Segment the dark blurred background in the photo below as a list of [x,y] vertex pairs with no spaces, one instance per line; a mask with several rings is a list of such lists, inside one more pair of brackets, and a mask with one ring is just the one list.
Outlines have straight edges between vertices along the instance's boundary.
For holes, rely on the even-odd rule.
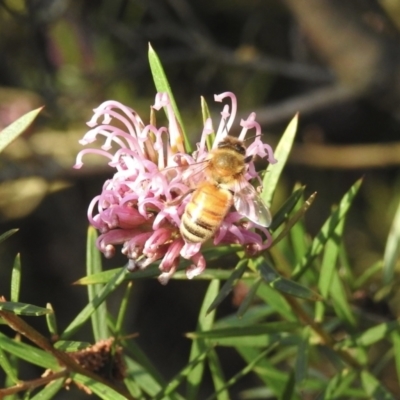
[[[318,191],[318,197],[305,218],[310,234],[315,234],[329,214],[330,209],[359,177],[364,176],[364,184],[349,217],[346,237],[350,259],[356,275],[381,257],[399,198],[400,130],[400,3],[396,0],[212,0],[90,0],[0,0],[0,129],[30,110],[45,104],[45,109],[32,127],[0,155],[0,232],[19,227],[19,232],[0,246],[0,295],[9,296],[10,271],[16,253],[21,253],[23,272],[22,301],[42,306],[52,302],[62,330],[86,303],[86,289],[70,285],[85,274],[86,209],[111,172],[102,158],[88,157],[82,170],[75,171],[72,167],[93,108],[105,100],[115,99],[137,110],[144,121],[148,121],[149,109],[154,102],[155,90],[148,63],[147,52],[150,41],[163,63],[192,142],[196,142],[202,130],[200,96],[205,97],[214,116],[222,109],[212,101],[215,94],[230,90],[237,95],[240,117],[256,111],[267,141],[275,145],[288,122],[296,112],[300,111],[300,125],[295,146],[274,202],[274,211],[298,182],[306,184],[308,193]],[[140,332],[138,343],[168,379],[186,363],[190,343],[182,334],[193,330],[206,284],[201,282],[170,282],[165,288],[155,281],[135,281],[126,332]],[[373,298],[380,282],[371,280],[365,288],[365,296]],[[119,255],[105,262],[106,268],[122,266],[126,261]],[[234,371],[241,363],[233,354],[227,354]],[[92,341],[89,329],[73,339]],[[44,320],[32,319],[32,323],[45,333]],[[118,309],[118,292],[111,300],[111,311]],[[26,370],[26,379],[36,377],[39,371]],[[229,312],[233,306],[227,302],[220,312]],[[393,303],[390,311],[397,316],[398,307]]]

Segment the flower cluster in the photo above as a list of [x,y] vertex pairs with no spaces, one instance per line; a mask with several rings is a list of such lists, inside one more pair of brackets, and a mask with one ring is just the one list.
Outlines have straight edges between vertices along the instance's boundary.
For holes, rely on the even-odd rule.
[[[157,128],[154,124],[145,125],[134,110],[115,101],[106,101],[94,110],[94,115],[87,125],[91,128],[79,143],[86,145],[92,143],[101,135],[105,138],[101,149],[90,148],[82,150],[77,157],[75,168],[79,168],[83,165],[82,156],[88,153],[99,154],[109,159],[109,165],[116,169],[114,176],[105,182],[101,194],[95,197],[91,203],[88,212],[89,222],[101,232],[96,244],[106,257],[113,257],[116,245],[122,245],[122,252],[129,258],[129,270],[142,269],[157,260],[161,260],[159,267],[161,271],[160,282],[165,284],[177,269],[181,256],[191,260],[191,266],[185,271],[189,279],[199,275],[205,268],[206,262],[201,250],[201,245],[185,243],[181,236],[179,228],[186,204],[190,201],[190,196],[184,196],[204,179],[203,175],[185,173],[191,165],[207,160],[209,153],[206,145],[207,136],[215,132],[215,138],[211,152],[227,134],[233,125],[237,107],[236,98],[230,91],[214,97],[219,102],[226,98],[230,99],[231,105],[225,105],[221,114],[221,119],[218,129],[214,130],[211,119],[206,121],[197,149],[192,155],[186,154],[180,127],[167,93],[157,93],[153,110],[164,108],[167,112],[168,127]],[[270,246],[271,238],[267,229],[245,219],[236,210],[227,214],[213,238],[215,244],[240,244],[252,252],[260,251]],[[246,149],[246,156],[266,157],[270,163],[276,163],[271,147],[261,141],[261,127],[255,120],[255,113],[251,113],[247,119],[240,122],[242,129],[238,139],[245,140],[248,129],[255,129],[254,140]],[[251,160],[245,175],[246,180],[260,179]],[[118,150],[112,150],[113,145],[118,146]]]

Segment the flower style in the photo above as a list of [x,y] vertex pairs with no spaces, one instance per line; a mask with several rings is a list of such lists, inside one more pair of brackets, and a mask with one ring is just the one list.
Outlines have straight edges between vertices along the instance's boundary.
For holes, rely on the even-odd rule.
[[[116,170],[114,176],[105,182],[102,193],[93,199],[88,210],[89,221],[101,234],[97,241],[97,246],[108,258],[114,255],[116,245],[122,245],[122,251],[129,259],[128,269],[133,270],[144,268],[157,260],[161,260],[159,267],[161,271],[160,282],[166,284],[177,268],[181,257],[191,260],[192,264],[185,272],[190,279],[200,274],[207,264],[201,250],[201,244],[186,243],[181,236],[179,228],[186,205],[190,200],[190,196],[184,196],[205,178],[200,174],[187,174],[191,165],[207,162],[209,154],[206,144],[207,136],[214,132],[211,119],[206,120],[197,150],[191,155],[186,153],[179,124],[173,110],[168,94],[157,93],[153,109],[158,110],[164,107],[167,112],[169,126],[158,128],[152,124],[145,125],[134,110],[115,101],[106,101],[94,110],[94,115],[87,125],[91,128],[79,143],[84,145],[94,142],[100,134],[106,139],[100,149],[84,149],[78,155],[74,168],[79,168],[83,165],[82,156],[88,153],[97,154],[107,157],[110,165]],[[214,244],[240,244],[253,253],[269,247],[272,241],[268,230],[246,219],[236,211],[230,211],[213,237]],[[251,113],[247,119],[240,122],[242,129],[238,139],[244,141],[249,129],[255,129],[254,141],[246,148],[246,157],[257,156],[267,159],[271,164],[276,162],[271,147],[261,141],[261,127],[255,120],[255,113]],[[219,102],[227,98],[231,100],[231,106],[225,105],[221,114],[222,116],[211,151],[227,135],[233,124],[237,107],[236,98],[233,93],[227,92],[215,96],[215,100]],[[254,163],[250,160],[245,176],[245,180],[260,179],[255,169]],[[118,150],[111,151],[113,145],[118,145]]]

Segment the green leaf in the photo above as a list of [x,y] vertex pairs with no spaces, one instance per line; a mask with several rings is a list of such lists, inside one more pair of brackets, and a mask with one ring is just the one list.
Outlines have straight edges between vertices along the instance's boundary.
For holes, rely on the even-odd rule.
[[400,247],[400,202],[399,202],[392,224],[386,243],[384,254],[383,277],[383,284],[387,285],[393,281],[395,268],[399,253]]
[[86,376],[71,372],[71,376],[74,381],[84,385],[90,389],[91,391],[102,399],[107,400],[126,400],[127,398],[110,387],[100,382],[94,380]]
[[400,381],[400,332],[396,330],[391,332],[390,336],[393,346],[395,363],[396,367],[397,379],[399,383]]
[[63,340],[68,339],[71,335],[75,334],[90,317],[100,304],[123,282],[126,277],[128,273],[126,269],[124,268],[118,270],[118,271],[108,283],[104,287],[94,299],[80,312],[65,330],[61,337]]
[[288,346],[297,346],[300,342],[298,334],[291,334],[285,333],[279,332],[281,333],[261,334],[255,335],[231,336],[227,336],[214,339],[207,339],[207,343],[211,345],[227,347],[245,347],[260,348],[264,348],[273,344],[280,342]]
[[188,375],[192,369],[200,362],[204,360],[210,348],[209,348],[204,352],[199,354],[196,358],[191,361],[177,374],[171,379],[165,387],[159,392],[154,396],[154,400],[160,400],[165,397],[169,399],[172,393],[173,395],[181,383]]
[[233,289],[237,282],[243,275],[247,266],[248,262],[247,258],[243,260],[240,260],[236,267],[231,274],[228,279],[222,287],[220,291],[214,300],[209,307],[206,313],[208,313],[215,309],[228,295]]
[[300,323],[294,322],[272,322],[260,324],[247,326],[239,326],[227,328],[222,328],[205,331],[198,331],[186,334],[186,337],[193,339],[216,339],[232,337],[253,336],[263,335],[271,333],[290,332],[295,330],[301,327]]
[[10,298],[12,302],[18,302],[19,298],[21,279],[21,265],[20,254],[17,254],[16,258],[15,258],[13,267],[12,271],[11,284],[11,291],[10,289],[11,294]]
[[296,266],[291,279],[298,280],[302,275],[310,266],[315,259],[322,251],[326,242],[333,236],[336,228],[341,219],[345,217],[360,187],[362,181],[361,179],[356,182],[344,196],[341,201],[338,207],[326,221],[313,241],[311,246],[308,252]]
[[[209,306],[213,299],[217,297],[220,284],[219,280],[212,280],[205,295],[199,314],[196,332],[207,331],[212,327],[215,317],[215,311],[213,312],[207,313]],[[199,362],[188,374],[187,380],[186,399],[197,399],[199,388],[202,381],[204,369],[204,362]],[[208,347],[203,340],[196,339],[192,343],[189,359],[189,363],[196,359],[202,354],[207,351]]]
[[[202,95],[201,98],[201,106],[203,121],[204,126],[206,122],[206,121],[211,118],[211,117],[207,103],[204,97]],[[207,147],[208,151],[210,151],[214,142],[216,137],[215,132],[211,132],[213,133],[208,134],[206,140]]]
[[131,290],[133,285],[132,281],[128,283],[125,292],[120,305],[116,324],[115,328],[115,332],[119,335],[121,332],[127,309],[129,299]]
[[39,307],[32,305],[24,303],[16,302],[0,302],[0,310],[7,311],[17,315],[34,316],[39,316],[47,314],[51,312],[51,311],[46,308]]
[[53,337],[54,337],[58,336],[58,332],[57,323],[54,311],[51,304],[49,303],[47,303],[46,308],[50,311],[47,315],[46,313],[46,320],[49,331]]
[[334,400],[339,398],[344,395],[346,390],[353,382],[357,377],[356,371],[352,370],[344,369],[341,371],[331,379],[327,385],[325,390],[323,400]]
[[396,321],[392,321],[380,324],[368,329],[361,333],[357,335],[353,335],[351,338],[347,339],[340,343],[340,347],[345,347],[349,346],[352,347],[356,347],[361,346],[368,347],[377,342],[386,338],[389,338],[393,330],[396,330],[400,328],[400,322]]
[[337,270],[333,270],[331,280],[331,284],[329,290],[330,296],[332,300],[332,303],[337,315],[344,321],[351,326],[356,326],[356,321],[352,311],[351,306],[347,298],[346,292],[341,279]]
[[49,383],[38,393],[33,397],[31,397],[31,400],[49,400],[54,399],[54,396],[64,387],[64,383],[65,379],[63,377],[62,379],[58,379]]
[[209,363],[208,363],[211,375],[213,380],[215,393],[217,391],[217,400],[230,400],[229,392],[225,389],[227,385],[221,364],[218,358],[217,352],[213,348],[208,354],[208,359]]
[[379,260],[373,264],[369,267],[355,280],[354,285],[354,289],[358,289],[364,286],[369,279],[374,275],[382,271],[383,264],[383,260]]
[[287,219],[290,213],[293,209],[302,196],[305,190],[305,186],[303,186],[298,189],[294,191],[291,195],[274,215],[272,222],[268,230],[274,231]]
[[[91,275],[102,272],[102,269],[100,253],[96,246],[97,232],[93,227],[89,227],[87,235],[86,260],[86,269],[87,275]],[[92,328],[95,342],[108,338],[110,335],[107,325],[107,310],[106,303],[103,301],[91,315]],[[88,294],[89,302],[92,302],[100,293],[104,287],[102,284],[88,285]]]
[[[207,398],[207,400],[211,400],[217,398],[218,394],[222,391],[226,391],[226,389],[232,386],[236,383],[242,378],[252,371],[261,360],[263,360],[272,349],[268,348],[255,357],[254,359],[249,362],[248,363],[245,368],[243,368],[240,372],[236,374],[228,381],[224,387],[222,387],[214,393],[214,394]],[[275,346],[270,346],[273,347]]]
[[167,78],[160,60],[158,56],[149,43],[149,50],[148,55],[151,71],[156,89],[160,93],[164,92],[168,93],[169,98],[180,129],[183,136],[187,153],[191,153],[194,152],[188,139],[180,113],[175,101],[170,85]]
[[[225,246],[221,246],[206,248],[203,253],[208,262],[222,258],[224,256],[237,253],[242,248],[237,245],[227,245]],[[84,285],[108,283],[121,268],[114,269],[105,271],[84,277],[75,282],[75,284]],[[160,273],[159,267],[159,262],[157,262],[143,270],[130,273],[126,275],[125,280],[142,279],[152,277],[158,277]],[[218,270],[207,269],[201,274],[193,279],[202,279],[206,280],[217,279],[226,280],[229,276],[231,272]],[[180,264],[177,271],[171,279],[183,279],[187,280],[186,274],[183,270],[190,264],[186,261]],[[126,269],[126,267],[122,267],[122,269]]]
[[4,241],[11,236],[17,232],[18,232],[19,229],[12,229],[0,235],[0,243]]
[[[276,396],[280,397],[287,381],[287,372],[284,372],[273,366],[268,357],[262,356],[253,370],[265,385],[273,391]],[[254,358],[261,354],[260,349],[257,349],[249,347],[236,347],[237,351],[246,363],[250,363]],[[300,400],[298,396],[294,395],[292,400]],[[270,347],[271,351],[275,349],[274,345]]]
[[15,340],[11,339],[4,335],[5,334],[0,333],[0,347],[7,352],[16,356],[26,361],[31,363],[42,367],[47,369],[58,370],[60,367],[57,360],[52,356],[46,352],[40,349]]
[[322,296],[326,299],[330,290],[331,285],[332,281],[333,272],[334,272],[338,257],[343,234],[344,224],[344,217],[338,224],[332,236],[326,243],[319,278],[318,286]]
[[263,181],[263,189],[261,196],[265,203],[269,206],[271,205],[274,193],[280,176],[286,163],[293,144],[297,128],[298,118],[297,114],[291,121],[283,134],[281,139],[278,144],[274,153],[275,158],[278,160],[278,163],[269,165],[266,170]]
[[282,276],[271,266],[265,261],[257,267],[263,279],[273,288],[287,294],[297,297],[313,301],[321,300],[321,296],[313,291],[302,285],[294,281],[287,279]]
[[14,385],[20,382],[18,378],[16,369],[14,367],[8,359],[6,354],[0,347],[0,366]]
[[295,381],[297,385],[301,385],[306,378],[307,378],[307,374],[309,370],[308,365],[308,355],[310,346],[310,342],[311,330],[309,326],[306,326],[303,330],[301,337],[301,341],[297,349],[296,361],[295,366]]
[[162,389],[162,385],[154,378],[152,374],[147,371],[147,369],[143,368],[140,364],[129,357],[125,357],[125,361],[127,365],[127,380],[133,381],[137,383],[140,388],[152,398]]
[[365,370],[361,372],[361,377],[362,385],[364,389],[370,398],[376,400],[395,400],[395,398],[376,378],[371,374]]
[[242,318],[243,316],[253,303],[258,289],[261,283],[262,283],[262,279],[258,277],[252,284],[245,297],[241,303],[238,310],[236,314],[238,318]]
[[304,203],[291,217],[288,221],[284,228],[277,236],[273,238],[273,241],[272,246],[276,245],[279,241],[285,237],[288,233],[304,215],[309,208],[312,204],[315,199],[316,195],[315,191]]
[[[267,304],[271,307],[273,311],[277,313],[285,320],[294,321],[298,321],[297,317],[294,313],[287,301],[281,293],[275,290],[268,285],[261,285],[257,292],[257,296],[263,300]],[[245,318],[247,315],[245,313]]]
[[281,398],[283,400],[292,400],[293,396],[295,393],[295,388],[296,384],[295,375],[293,371],[290,372],[290,373],[286,384]]
[[54,346],[55,348],[61,350],[65,352],[73,352],[85,349],[91,346],[89,342],[71,341],[60,340],[56,342],[55,341]]
[[4,129],[0,133],[0,153],[14,140],[25,131],[37,116],[44,107],[39,108],[29,112],[18,119]]
[[125,357],[125,359],[128,365],[129,376],[133,373],[132,377],[145,392],[153,396],[161,390],[167,383],[134,339],[129,341],[123,340],[122,342],[124,346],[134,357],[135,361]]

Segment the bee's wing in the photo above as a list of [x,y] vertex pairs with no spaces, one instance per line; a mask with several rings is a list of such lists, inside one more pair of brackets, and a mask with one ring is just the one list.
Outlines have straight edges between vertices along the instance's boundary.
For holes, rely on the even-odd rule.
[[246,181],[242,181],[238,189],[234,194],[234,205],[237,211],[241,214],[245,216],[250,220],[255,223],[262,226],[267,227],[271,224],[272,220],[272,216],[269,209],[262,200],[253,186]]
[[205,171],[208,165],[208,160],[202,160],[204,161],[197,162],[192,164],[176,166],[166,168],[162,171],[167,172],[173,170],[177,170],[181,171],[181,177],[182,181],[187,182],[195,177],[196,180],[200,180],[205,179]]

